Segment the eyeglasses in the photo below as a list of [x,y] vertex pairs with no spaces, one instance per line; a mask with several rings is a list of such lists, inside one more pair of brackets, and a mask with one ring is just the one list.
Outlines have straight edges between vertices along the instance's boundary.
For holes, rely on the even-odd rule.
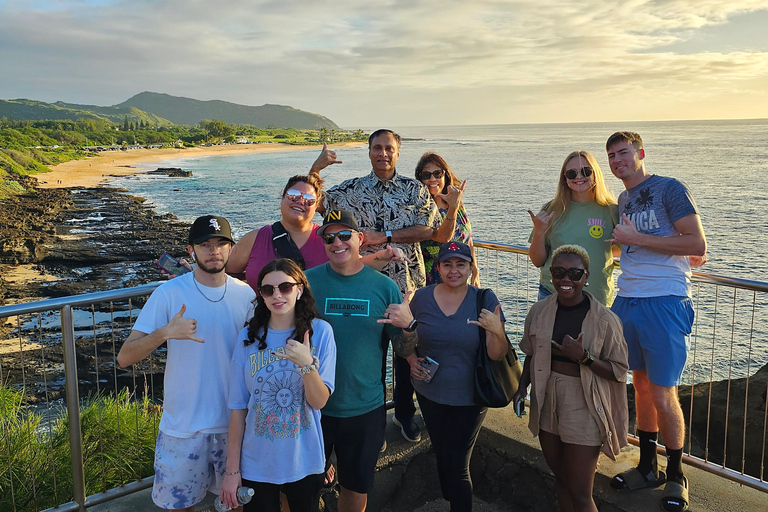
[[300,191],[293,189],[286,191],[286,197],[292,202],[296,203],[302,201],[307,206],[313,206],[317,201],[316,197],[311,194],[307,193],[302,194]]
[[336,233],[327,233],[322,235],[323,242],[327,245],[330,245],[334,243],[337,236],[340,240],[345,242],[350,240],[352,236],[352,230],[344,230]]
[[420,176],[423,181],[429,180],[432,177],[439,179],[443,177],[445,173],[445,169],[438,169],[432,172],[426,171],[421,171]]
[[550,272],[553,279],[563,279],[567,275],[571,281],[580,281],[586,272],[586,270],[581,268],[567,268],[556,266],[558,267],[550,267]]
[[298,286],[300,283],[290,282],[283,282],[276,287],[272,285],[262,285],[258,290],[262,297],[272,296],[276,288],[280,291],[281,294],[285,295],[289,294],[292,290],[294,286]]
[[572,180],[576,179],[580,172],[584,179],[592,175],[593,171],[592,167],[583,167],[580,169],[569,169],[564,172],[565,176],[568,180]]
[[213,243],[209,242],[205,242],[197,245],[210,253],[217,252],[230,244],[230,242],[226,241]]

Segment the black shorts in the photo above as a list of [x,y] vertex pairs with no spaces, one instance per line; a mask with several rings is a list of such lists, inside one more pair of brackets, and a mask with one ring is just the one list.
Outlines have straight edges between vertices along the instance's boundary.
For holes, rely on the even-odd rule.
[[386,416],[386,406],[382,405],[378,408],[361,415],[345,418],[334,417],[323,414],[321,420],[327,465],[334,448],[337,456],[337,472],[340,485],[346,489],[366,495],[372,489],[376,465],[385,436]]

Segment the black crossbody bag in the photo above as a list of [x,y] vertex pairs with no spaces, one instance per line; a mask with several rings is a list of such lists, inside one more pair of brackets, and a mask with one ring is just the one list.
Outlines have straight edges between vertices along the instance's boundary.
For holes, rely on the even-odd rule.
[[[486,338],[486,330],[480,326],[480,342],[475,371],[474,401],[477,405],[494,408],[502,408],[507,406],[511,401],[514,395],[518,390],[523,369],[516,352],[505,333],[508,349],[507,353],[504,359],[497,361],[490,359],[487,353]],[[478,289],[477,298],[477,308],[478,316],[483,307],[485,295],[490,289]]]
[[305,262],[299,249],[279,220],[272,225],[272,232],[273,236],[272,240],[276,258],[287,258],[296,262],[302,270],[305,270]]

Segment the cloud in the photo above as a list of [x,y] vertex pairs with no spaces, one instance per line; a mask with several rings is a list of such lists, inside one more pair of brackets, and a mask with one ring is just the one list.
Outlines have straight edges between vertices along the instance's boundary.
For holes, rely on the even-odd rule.
[[[506,112],[514,123],[514,111],[523,111],[541,121],[564,101],[588,104],[630,91],[655,96],[686,94],[704,98],[727,93],[723,87],[738,88],[759,96],[760,78],[768,76],[768,51],[736,51],[715,47],[684,55],[669,51],[671,45],[695,36],[708,26],[727,26],[736,15],[768,9],[768,0],[667,0],[626,2],[530,0],[505,1],[385,0],[376,3],[296,0],[219,3],[200,0],[111,0],[30,2],[9,0],[0,4],[0,57],[5,69],[0,97],[32,97],[36,99],[113,104],[143,90],[252,104],[280,103],[318,112],[347,124],[366,124],[387,116],[400,116],[401,124],[420,124],[414,113],[440,109],[440,118],[460,125],[466,117],[449,120],[456,103],[487,109],[469,116],[478,123]],[[763,115],[768,115],[768,105],[761,103]]]

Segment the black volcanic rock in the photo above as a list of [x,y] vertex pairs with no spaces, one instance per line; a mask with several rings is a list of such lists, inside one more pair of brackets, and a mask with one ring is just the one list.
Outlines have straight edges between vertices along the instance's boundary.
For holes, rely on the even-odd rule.
[[192,177],[192,171],[186,171],[180,168],[168,167],[160,167],[155,170],[147,172],[146,174],[155,175],[166,175],[170,177]]

